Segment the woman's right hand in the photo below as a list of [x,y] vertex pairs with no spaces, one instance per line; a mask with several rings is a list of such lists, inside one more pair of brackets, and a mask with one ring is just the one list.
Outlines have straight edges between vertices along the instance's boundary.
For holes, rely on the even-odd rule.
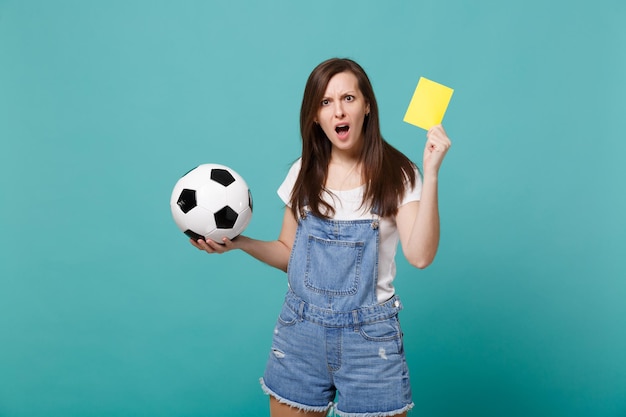
[[290,208],[286,207],[284,216],[282,228],[278,239],[273,241],[263,241],[251,238],[244,235],[240,235],[233,239],[223,238],[221,244],[210,239],[201,238],[196,240],[190,238],[190,243],[196,248],[211,254],[222,254],[231,250],[238,249],[243,251],[257,259],[267,264],[283,271],[287,270],[292,246],[295,238],[297,227],[297,221],[293,215]]
[[236,247],[232,240],[225,237],[222,239],[223,245],[217,242],[210,239],[197,239],[199,240],[190,239],[190,243],[195,247],[200,250],[202,250],[210,254],[222,254],[231,250],[236,249]]

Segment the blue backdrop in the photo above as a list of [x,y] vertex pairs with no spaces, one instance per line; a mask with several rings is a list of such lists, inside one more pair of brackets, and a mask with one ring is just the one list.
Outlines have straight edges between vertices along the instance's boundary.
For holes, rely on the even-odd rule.
[[533,0],[510,2],[484,0],[374,1],[70,1],[0,1],[0,417],[61,416],[267,416],[267,399],[258,386],[270,345],[272,329],[286,286],[285,275],[238,252],[212,257],[194,250],[175,226],[168,211],[171,188],[183,173],[202,162],[227,164],[247,179],[255,198],[255,213],[246,234],[267,240],[277,238],[284,206],[274,193],[300,149],[298,113],[305,80],[315,65],[330,56],[353,57],[367,70],[378,96],[384,137],[420,164],[425,132],[401,121],[420,75],[456,89],[444,123],[454,144],[442,168],[440,184],[442,239],[437,261],[425,271],[413,269],[399,256],[397,285],[406,307],[401,314],[416,406],[413,414],[423,416],[626,416],[626,251],[625,145],[626,3],[620,0],[577,2]]

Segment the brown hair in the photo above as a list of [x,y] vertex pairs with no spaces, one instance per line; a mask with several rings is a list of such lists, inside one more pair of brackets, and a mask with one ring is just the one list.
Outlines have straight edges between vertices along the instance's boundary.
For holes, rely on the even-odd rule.
[[319,125],[315,121],[326,88],[331,78],[338,73],[350,72],[356,76],[359,88],[370,108],[369,116],[365,117],[363,129],[364,141],[360,156],[363,168],[363,177],[366,184],[362,203],[374,209],[381,216],[395,216],[408,182],[412,188],[416,184],[415,166],[406,156],[386,142],[381,135],[377,103],[370,80],[361,66],[350,59],[333,58],[319,64],[311,73],[305,86],[300,115],[300,126],[302,142],[301,168],[291,195],[291,209],[296,217],[302,212],[305,206],[315,215],[324,218],[330,218],[334,213],[333,207],[322,199],[331,155],[331,143]]

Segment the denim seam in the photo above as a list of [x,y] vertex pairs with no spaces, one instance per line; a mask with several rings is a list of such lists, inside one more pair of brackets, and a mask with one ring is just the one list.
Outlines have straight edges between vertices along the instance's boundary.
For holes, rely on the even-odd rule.
[[326,406],[311,406],[298,403],[294,401],[289,400],[280,396],[266,386],[263,377],[259,379],[262,389],[266,394],[271,396],[276,399],[280,403],[285,404],[293,408],[303,411],[316,412],[320,412],[327,411],[333,407],[333,401],[329,402]]
[[341,417],[390,417],[401,414],[413,408],[414,404],[412,401],[411,403],[399,409],[395,410],[380,412],[351,413],[343,412],[336,407],[336,404],[334,407],[334,412]]

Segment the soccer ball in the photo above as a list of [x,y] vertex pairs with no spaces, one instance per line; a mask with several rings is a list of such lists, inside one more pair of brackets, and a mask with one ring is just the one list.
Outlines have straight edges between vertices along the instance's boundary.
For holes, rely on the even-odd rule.
[[232,239],[241,234],[250,222],[252,214],[252,198],[251,193],[244,179],[233,170],[225,166],[216,164],[203,164],[193,169],[178,180],[171,195],[170,206],[173,218],[179,229],[192,239],[211,239],[221,244],[223,236]]

